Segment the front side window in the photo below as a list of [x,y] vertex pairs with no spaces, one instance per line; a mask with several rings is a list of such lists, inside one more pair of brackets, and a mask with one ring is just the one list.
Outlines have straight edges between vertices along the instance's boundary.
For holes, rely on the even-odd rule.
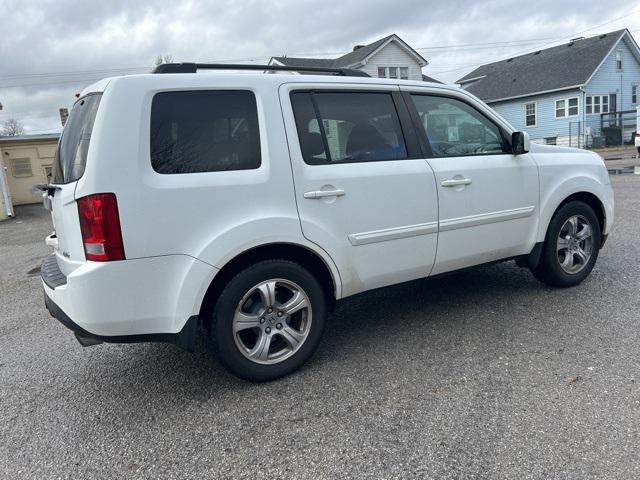
[[249,91],[223,91],[199,90],[197,91],[184,91],[162,92],[155,95],[152,102],[150,137],[151,162],[154,170],[162,174],[179,174],[254,169],[259,168],[261,161],[260,138],[255,95]]
[[524,105],[525,111],[525,126],[530,127],[535,127],[537,123],[536,114],[536,102],[531,102],[533,103],[528,103]]
[[434,156],[451,156],[492,154],[509,152],[509,146],[500,128],[485,116],[474,108],[463,102],[452,98],[414,94],[412,98],[424,128]]
[[379,92],[292,92],[291,99],[303,158],[307,164],[314,165],[333,163],[360,162],[407,159],[407,151],[397,112],[390,93]]

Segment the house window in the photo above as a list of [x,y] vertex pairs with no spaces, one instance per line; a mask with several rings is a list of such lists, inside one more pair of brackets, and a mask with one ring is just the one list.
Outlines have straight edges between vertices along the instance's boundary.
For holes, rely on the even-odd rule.
[[578,97],[568,98],[568,116],[577,116],[579,112],[578,103]]
[[621,71],[623,67],[622,58],[622,52],[621,50],[617,50],[616,53],[616,69],[619,71]]
[[12,160],[12,168],[13,176],[17,178],[24,177],[29,177],[33,176],[33,174],[30,159],[28,158],[16,158]]
[[573,116],[577,116],[579,113],[579,102],[578,97],[571,97],[571,98],[556,100],[555,105],[555,118],[561,118]]
[[586,114],[594,114],[609,113],[609,95],[593,95],[586,97]]
[[52,165],[43,165],[45,176],[47,179],[48,182],[52,176]]
[[403,79],[409,79],[409,67],[377,67],[378,74],[378,78]]
[[638,85],[637,83],[633,83],[631,87],[631,100],[632,104],[636,104],[638,103],[637,99],[638,95]]
[[556,145],[557,143],[557,137],[545,137],[544,140],[546,145]]
[[537,104],[535,102],[524,104],[525,114],[525,127],[535,127],[537,124]]

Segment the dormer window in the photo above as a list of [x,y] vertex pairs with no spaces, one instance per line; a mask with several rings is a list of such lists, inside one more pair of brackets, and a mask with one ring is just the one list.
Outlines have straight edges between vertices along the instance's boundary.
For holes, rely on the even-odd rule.
[[403,79],[408,79],[409,69],[408,67],[378,67],[378,78]]
[[619,72],[620,71],[623,69],[622,56],[622,52],[621,50],[617,50],[616,53],[616,68]]

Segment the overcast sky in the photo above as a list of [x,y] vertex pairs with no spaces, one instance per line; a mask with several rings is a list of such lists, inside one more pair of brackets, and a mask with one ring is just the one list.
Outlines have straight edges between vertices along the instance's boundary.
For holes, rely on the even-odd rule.
[[453,82],[480,64],[547,47],[577,36],[590,36],[627,27],[638,39],[640,35],[640,3],[635,0],[529,1],[354,0],[307,2],[303,0],[277,1],[102,0],[95,2],[87,0],[0,0],[0,102],[4,108],[0,113],[0,123],[11,117],[21,120],[27,133],[42,133],[61,130],[57,108],[72,106],[74,93],[101,77],[149,71],[158,54],[171,54],[175,61],[217,62],[222,61],[265,62],[273,55],[336,57],[351,50],[353,45],[368,43],[391,33],[396,33],[417,50],[430,62],[424,73],[447,82]]

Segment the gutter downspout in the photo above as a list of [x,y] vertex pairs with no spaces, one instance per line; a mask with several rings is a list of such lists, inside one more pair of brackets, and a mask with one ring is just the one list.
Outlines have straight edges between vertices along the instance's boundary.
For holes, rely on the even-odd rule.
[[[586,120],[586,92],[583,85],[579,87],[579,90],[582,91],[582,106],[581,110],[582,114],[582,138],[583,144],[582,148],[587,149]],[[578,148],[581,148],[579,144]]]
[[8,217],[11,218],[15,215],[14,214],[8,192],[8,187],[3,159],[0,157],[0,189],[2,192],[3,201],[4,203],[6,212]]

